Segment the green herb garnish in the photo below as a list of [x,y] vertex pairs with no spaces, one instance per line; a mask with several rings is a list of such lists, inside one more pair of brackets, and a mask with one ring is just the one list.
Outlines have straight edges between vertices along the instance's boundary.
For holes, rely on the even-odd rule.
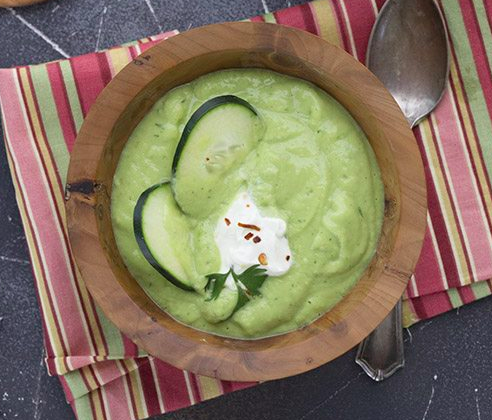
[[231,273],[232,269],[225,274],[219,273],[213,273],[206,276],[208,281],[205,287],[206,292],[211,290],[211,294],[207,301],[213,300],[217,299],[220,293],[224,287],[226,279]]
[[230,274],[236,283],[238,294],[238,302],[233,312],[234,313],[243,306],[254,296],[259,296],[260,294],[259,290],[268,276],[266,273],[267,270],[262,268],[258,264],[250,267],[240,274],[236,274],[232,268],[226,273],[213,273],[206,276],[208,280],[205,290],[211,292],[210,296],[207,301],[217,299],[224,287],[227,278]]

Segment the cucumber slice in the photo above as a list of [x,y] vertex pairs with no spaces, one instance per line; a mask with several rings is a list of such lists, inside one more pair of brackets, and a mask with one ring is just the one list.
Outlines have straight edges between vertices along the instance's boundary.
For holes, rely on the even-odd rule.
[[190,261],[186,261],[186,253],[179,252],[187,247],[182,245],[189,232],[185,217],[176,205],[169,182],[152,186],[141,194],[134,209],[134,216],[133,221],[135,238],[140,249],[145,258],[152,266],[156,270],[169,281],[177,287],[187,291],[194,291],[184,267],[191,267],[191,256]]
[[215,197],[226,190],[224,179],[230,169],[246,158],[248,154],[260,139],[264,131],[262,122],[255,109],[246,101],[231,94],[210,99],[198,108],[193,114],[185,126],[182,135],[175,152],[172,166],[173,178],[172,185],[174,195],[179,207],[187,214],[195,217],[206,216],[213,208],[216,203]]

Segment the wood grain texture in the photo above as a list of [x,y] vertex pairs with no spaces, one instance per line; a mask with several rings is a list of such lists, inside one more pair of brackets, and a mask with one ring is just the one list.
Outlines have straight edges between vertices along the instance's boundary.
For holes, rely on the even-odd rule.
[[0,0],[0,7],[19,7],[26,6],[42,2],[47,0]]
[[[279,25],[260,23],[230,23],[212,25],[192,30],[160,43],[136,59],[118,74],[97,99],[83,125],[72,153],[67,184],[67,220],[72,248],[79,268],[90,292],[107,316],[136,343],[153,355],[180,368],[223,379],[245,381],[274,379],[300,373],[332,360],[355,346],[381,322],[400,298],[412,273],[421,250],[426,224],[426,190],[423,168],[417,144],[403,115],[389,93],[373,74],[344,51],[308,33]],[[174,87],[190,81],[203,74],[221,69],[240,67],[266,68],[311,81],[334,97],[347,108],[365,132],[376,154],[385,187],[385,213],[381,237],[376,254],[362,278],[344,299],[325,315],[303,329],[271,338],[256,340],[229,339],[198,331],[178,323],[153,303],[128,272],[117,250],[111,225],[110,202],[113,175],[121,152],[131,132],[159,97]]]

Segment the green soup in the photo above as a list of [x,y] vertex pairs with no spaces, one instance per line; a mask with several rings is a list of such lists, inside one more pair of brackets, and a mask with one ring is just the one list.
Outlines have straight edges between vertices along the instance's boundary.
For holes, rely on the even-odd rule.
[[[358,281],[375,252],[383,218],[383,186],[375,156],[363,132],[346,110],[333,98],[308,82],[261,69],[233,69],[209,74],[166,93],[143,119],[131,135],[121,155],[114,179],[112,195],[112,216],[115,238],[122,257],[130,272],[153,300],[176,319],[198,329],[230,337],[255,338],[273,335],[296,329],[310,323],[334,306]],[[247,101],[256,109],[264,127],[261,139],[240,163],[231,167],[221,181],[224,186],[207,203],[190,201],[193,216],[180,216],[179,223],[186,223],[189,233],[177,241],[176,251],[196,292],[187,292],[171,284],[148,263],[138,247],[133,230],[133,211],[140,194],[154,184],[170,179],[173,157],[183,129],[193,112],[206,101],[220,95],[235,95]],[[224,307],[231,304],[225,298],[207,302],[205,288],[207,274],[218,272],[222,261],[214,237],[215,226],[240,191],[248,191],[262,214],[283,219],[286,223],[288,240],[293,260],[292,265],[285,275],[268,278],[261,287],[261,295],[253,298],[230,317],[223,320]]]

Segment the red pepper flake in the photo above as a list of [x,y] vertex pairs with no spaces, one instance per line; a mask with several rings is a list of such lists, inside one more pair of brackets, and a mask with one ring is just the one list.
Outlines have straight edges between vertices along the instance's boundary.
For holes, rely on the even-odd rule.
[[240,222],[238,222],[238,226],[244,228],[253,230],[258,231],[262,230],[258,227],[258,226],[250,224],[244,224]]
[[253,239],[254,244],[255,243],[257,243],[261,242],[261,238],[259,236],[255,236]]
[[[244,236],[244,239],[248,240],[252,238],[254,235],[254,234],[250,232],[248,233]],[[253,240],[254,242],[254,239]]]
[[228,218],[224,218],[224,220],[227,226],[229,226],[231,223],[229,219]]
[[265,253],[261,253],[258,257],[258,261],[259,261],[261,265],[267,265],[268,263],[267,258]]
[[291,255],[287,255],[286,257],[286,261],[289,261],[291,257],[289,256]]

